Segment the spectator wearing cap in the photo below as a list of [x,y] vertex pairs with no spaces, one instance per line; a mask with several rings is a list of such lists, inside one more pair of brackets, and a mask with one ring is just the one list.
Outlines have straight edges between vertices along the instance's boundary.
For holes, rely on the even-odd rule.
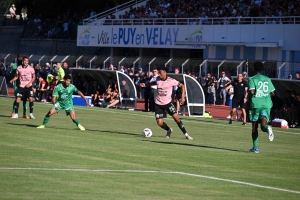
[[247,75],[247,72],[245,70],[243,73],[243,78],[249,77]]
[[219,86],[219,92],[218,92],[220,99],[220,105],[221,105],[225,106],[227,94],[227,91],[223,92],[227,86],[231,83],[231,81],[226,75],[225,71],[222,71],[221,76],[217,82],[218,82]]

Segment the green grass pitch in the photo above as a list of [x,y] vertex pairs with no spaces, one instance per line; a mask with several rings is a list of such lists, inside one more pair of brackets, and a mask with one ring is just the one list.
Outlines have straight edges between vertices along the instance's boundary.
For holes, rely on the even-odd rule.
[[[274,128],[274,141],[270,142],[266,133],[259,132],[259,154],[247,152],[252,147],[251,132],[251,125],[242,126],[240,122],[234,122],[230,125],[224,120],[182,117],[183,122],[188,132],[195,140],[191,141],[186,139],[170,116],[165,120],[168,125],[174,129],[170,139],[165,138],[166,132],[156,125],[154,114],[134,111],[88,107],[75,107],[77,117],[86,130],[81,132],[63,111],[53,116],[45,129],[37,129],[52,104],[35,103],[34,112],[36,119],[32,120],[10,118],[13,99],[0,96],[0,199],[152,199],[156,200],[177,199],[238,199],[265,199],[300,199],[300,129],[284,129]],[[150,139],[142,137],[142,130],[147,127],[153,130],[153,135]],[[18,113],[22,114],[22,105]]]

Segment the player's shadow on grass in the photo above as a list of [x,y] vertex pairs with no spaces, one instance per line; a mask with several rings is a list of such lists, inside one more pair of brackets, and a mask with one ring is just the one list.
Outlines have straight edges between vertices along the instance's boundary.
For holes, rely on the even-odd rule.
[[99,130],[85,129],[89,131],[94,131],[103,133],[116,134],[130,135],[135,136],[139,136],[140,138],[140,135],[127,132],[120,132],[105,130]]
[[194,147],[207,148],[212,149],[223,150],[235,152],[245,152],[243,151],[238,150],[234,149],[231,149],[227,148],[217,147],[202,145],[191,144],[185,143],[170,142],[156,141],[142,140],[145,141],[150,142],[163,144],[176,145],[190,146]]
[[34,127],[35,127],[36,129],[37,125],[28,124],[24,124],[12,123],[7,123],[7,124],[21,126]]

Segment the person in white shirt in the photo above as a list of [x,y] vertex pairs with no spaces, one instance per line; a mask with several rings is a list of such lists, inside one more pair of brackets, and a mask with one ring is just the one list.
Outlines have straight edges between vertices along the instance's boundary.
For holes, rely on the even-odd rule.
[[9,10],[10,11],[11,21],[11,25],[13,25],[16,17],[16,9],[14,4],[13,3]]
[[[155,101],[157,90],[157,85],[151,85],[150,88],[151,86],[150,97],[150,110],[151,112],[155,112]],[[154,66],[153,73],[153,75],[150,81],[150,83],[152,82],[156,82],[156,80],[158,76],[158,70],[156,66]]]

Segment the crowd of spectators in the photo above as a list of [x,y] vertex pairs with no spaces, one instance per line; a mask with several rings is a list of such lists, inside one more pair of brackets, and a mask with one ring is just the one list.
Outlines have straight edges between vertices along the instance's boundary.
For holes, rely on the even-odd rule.
[[[228,0],[156,0],[149,0],[145,6],[132,7],[122,15],[118,15],[118,19],[115,15],[108,15],[103,25],[118,25],[122,23],[127,25],[130,24],[138,24],[142,21],[134,21],[134,19],[144,19],[143,24],[159,24],[163,23],[162,18],[168,18],[167,23],[171,25],[175,21],[171,19],[181,18],[178,24],[209,24],[209,18],[220,18],[214,21],[214,24],[222,24],[247,23],[247,20],[243,20],[244,17],[268,17],[267,22],[262,18],[257,18],[254,23],[280,23],[280,17],[300,16],[300,1],[268,0],[240,0],[238,1]],[[285,19],[283,23],[289,23],[289,19]],[[192,20],[182,19],[184,18],[193,18]]]

